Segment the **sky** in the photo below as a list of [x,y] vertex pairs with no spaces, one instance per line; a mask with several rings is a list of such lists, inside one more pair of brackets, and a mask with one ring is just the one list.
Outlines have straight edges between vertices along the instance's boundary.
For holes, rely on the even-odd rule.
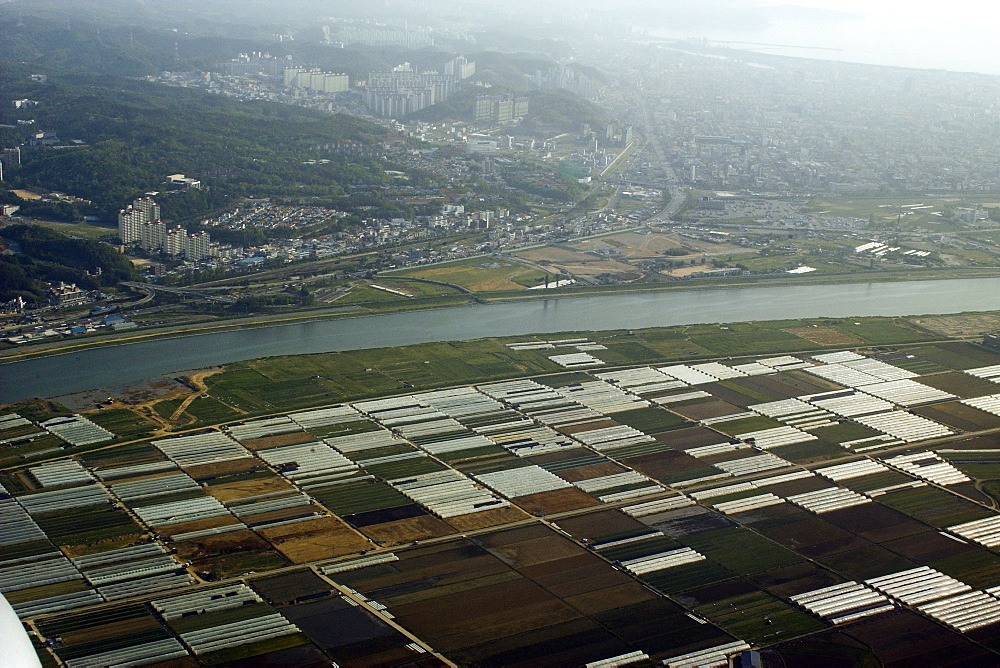
[[[668,0],[658,4],[658,27],[649,29],[654,34],[683,37],[702,37],[712,40],[732,42],[753,42],[788,45],[782,48],[751,47],[778,54],[801,55],[895,66],[969,71],[1000,75],[1000,41],[996,37],[1000,20],[1000,3],[983,0],[723,0]],[[787,46],[820,47],[825,49],[796,52]],[[653,12],[651,2],[644,11]]]

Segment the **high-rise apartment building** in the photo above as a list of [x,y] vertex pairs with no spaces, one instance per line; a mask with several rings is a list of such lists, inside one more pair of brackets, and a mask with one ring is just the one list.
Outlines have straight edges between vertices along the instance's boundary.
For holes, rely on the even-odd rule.
[[160,220],[160,206],[150,197],[144,197],[135,200],[124,209],[119,212],[118,220],[119,237],[123,245],[127,245],[140,242],[142,237],[142,225]]
[[409,63],[403,63],[390,71],[370,72],[364,94],[365,103],[373,115],[385,117],[398,117],[413,113],[433,104],[444,101],[454,94],[457,84],[457,77],[452,74],[441,74],[435,71],[420,73],[415,72]]
[[444,74],[454,76],[459,80],[464,80],[474,75],[476,71],[476,61],[470,61],[463,56],[458,57],[446,63],[444,67]]
[[207,231],[203,231],[187,235],[185,242],[184,256],[186,260],[196,261],[208,258],[212,253],[210,236]]
[[290,67],[284,69],[284,84],[289,87],[309,90],[322,93],[337,93],[349,90],[349,78],[348,74],[326,72],[315,68],[309,69],[298,67]]
[[480,96],[476,98],[474,112],[474,120],[478,122],[489,121],[508,122],[516,118],[524,117],[528,112],[528,97],[500,96]]
[[164,248],[164,252],[168,255],[173,256],[177,256],[184,255],[187,245],[187,233],[184,228],[177,226],[166,231]]
[[140,235],[139,244],[143,249],[150,250],[163,250],[165,243],[166,225],[159,220],[143,223],[140,229]]

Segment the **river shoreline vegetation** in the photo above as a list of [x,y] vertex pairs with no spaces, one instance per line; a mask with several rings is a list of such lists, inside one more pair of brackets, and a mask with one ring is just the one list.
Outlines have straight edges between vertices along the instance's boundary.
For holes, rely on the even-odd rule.
[[[434,343],[400,347],[276,357],[227,364],[224,373],[207,378],[208,396],[194,399],[193,410],[179,419],[189,421],[185,428],[198,428],[226,420],[370,398],[406,389],[423,390],[474,382],[558,372],[560,368],[540,353],[513,353],[506,347],[510,342],[587,337],[610,349],[602,355],[613,366],[666,363],[816,351],[849,343],[868,346],[911,345],[947,338],[916,323],[914,318],[815,318],[798,320],[696,325],[652,329],[566,332],[534,336]],[[196,418],[207,406],[206,417]]]

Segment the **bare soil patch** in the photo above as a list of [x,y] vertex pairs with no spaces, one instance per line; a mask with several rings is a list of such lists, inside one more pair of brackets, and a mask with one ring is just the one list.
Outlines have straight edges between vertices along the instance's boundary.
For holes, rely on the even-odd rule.
[[280,552],[293,563],[304,563],[337,557],[362,551],[375,547],[372,543],[339,519],[331,517],[324,517],[274,528],[262,528],[258,531]]
[[257,450],[286,445],[298,444],[317,441],[316,437],[309,433],[304,431],[300,431],[279,435],[241,441],[242,445],[251,450]]
[[566,435],[616,426],[619,424],[616,421],[609,419],[563,426],[556,430]]
[[277,476],[229,482],[216,485],[211,485],[205,488],[205,492],[224,503],[232,500],[282,491],[291,491],[295,489],[289,482]]
[[625,472],[627,469],[613,462],[609,462],[597,464],[561,471],[556,474],[564,480],[571,483]]
[[189,475],[197,480],[214,478],[214,477],[246,472],[256,469],[263,469],[264,466],[261,461],[249,456],[243,458],[208,464],[187,467],[183,469]]
[[460,532],[468,531],[520,521],[529,518],[521,509],[511,506],[448,518],[444,521]]
[[540,516],[558,513],[570,510],[599,505],[600,502],[583,492],[575,488],[568,488],[519,497],[516,501],[519,507],[529,513]]
[[157,532],[164,535],[169,536],[212,528],[216,528],[239,523],[237,519],[230,515],[225,515],[216,517],[158,528]]
[[1000,329],[1000,313],[985,313],[983,314],[976,314],[937,316],[924,316],[912,319],[912,322],[916,324],[948,337],[959,336],[974,336],[986,331],[992,331]]
[[374,542],[384,542],[387,546],[446,535],[455,532],[452,527],[433,515],[424,515],[415,517],[366,526],[359,531]]
[[483,540],[484,547],[507,564],[519,569],[525,567],[554,561],[573,556],[584,554],[583,549],[574,543],[550,531],[549,535],[503,545],[490,545],[488,539]]
[[592,512],[573,517],[558,520],[555,524],[578,540],[595,540],[604,535],[628,531],[635,531],[645,528],[642,523],[618,510],[608,510],[601,512]]

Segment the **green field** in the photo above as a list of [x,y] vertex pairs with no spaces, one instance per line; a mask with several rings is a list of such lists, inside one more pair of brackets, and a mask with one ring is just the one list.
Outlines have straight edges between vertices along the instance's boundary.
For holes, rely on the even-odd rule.
[[614,419],[618,422],[630,426],[647,434],[654,434],[690,425],[688,420],[661,408],[652,407],[614,413]]
[[33,220],[32,223],[70,236],[90,239],[111,238],[117,236],[117,229],[106,227],[84,223],[77,224],[43,220]]
[[374,481],[364,481],[353,483],[348,483],[313,491],[311,495],[332,512],[340,516],[395,507],[412,503],[409,499],[385,483]]
[[730,598],[695,608],[694,612],[705,617],[736,636],[752,643],[773,642],[826,628],[824,624],[813,616],[762,591],[758,591]]
[[732,571],[745,575],[795,563],[802,561],[802,557],[764,537],[741,528],[729,528],[684,537],[683,542],[710,559]]
[[922,487],[890,493],[879,497],[879,502],[938,528],[943,528],[988,517],[994,514],[985,508],[938,489],[930,487]]
[[415,268],[389,274],[389,278],[394,275],[422,278],[460,286],[474,292],[513,290],[520,290],[544,283],[547,273],[506,257],[488,256]]
[[673,594],[698,587],[707,585],[734,577],[731,572],[719,565],[709,561],[700,561],[646,574],[640,579],[656,589],[666,594]]
[[157,425],[150,421],[143,418],[133,411],[126,409],[111,409],[88,414],[88,419],[110,431],[122,439],[130,439],[141,438],[149,434]]

